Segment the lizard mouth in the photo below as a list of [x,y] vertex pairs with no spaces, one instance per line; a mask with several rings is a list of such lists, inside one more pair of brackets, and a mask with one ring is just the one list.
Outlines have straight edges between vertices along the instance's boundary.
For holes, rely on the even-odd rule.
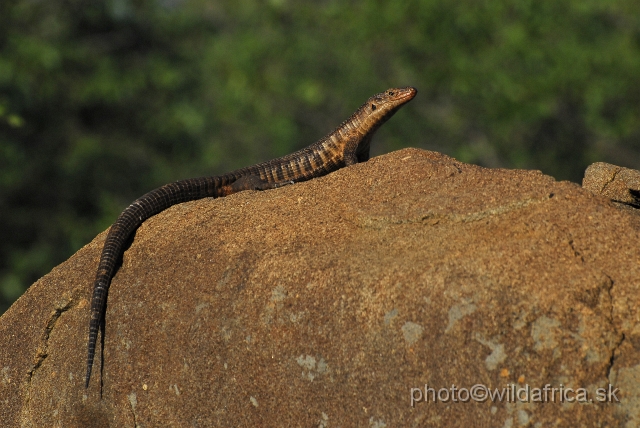
[[397,90],[397,95],[393,98],[396,100],[404,100],[408,101],[415,97],[417,93],[417,89],[413,87],[404,87],[406,88],[401,88]]

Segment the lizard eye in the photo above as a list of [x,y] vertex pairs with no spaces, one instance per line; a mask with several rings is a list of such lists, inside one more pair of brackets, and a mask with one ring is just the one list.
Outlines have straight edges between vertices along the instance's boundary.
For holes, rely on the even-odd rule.
[[371,104],[371,110],[374,111],[376,110],[377,106],[375,104]]
[[388,95],[391,96],[395,95],[394,94],[394,91],[388,91]]

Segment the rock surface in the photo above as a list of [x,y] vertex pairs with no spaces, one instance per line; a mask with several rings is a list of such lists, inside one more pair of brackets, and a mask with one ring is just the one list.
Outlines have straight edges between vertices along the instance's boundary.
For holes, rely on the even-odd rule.
[[640,214],[640,171],[622,167],[602,162],[598,162],[591,165],[586,169],[583,181],[583,187],[593,193],[607,197],[616,203],[622,208],[629,209],[632,213]]
[[[3,426],[125,427],[182,426],[314,426],[318,427],[475,426],[636,426],[640,421],[640,218],[614,207],[609,201],[568,182],[559,182],[536,171],[484,169],[432,152],[407,148],[314,180],[264,192],[246,192],[215,200],[207,199],[175,206],[143,223],[113,280],[109,296],[102,370],[100,352],[89,389],[83,388],[90,295],[104,233],[38,281],[0,319],[0,420]],[[516,391],[529,386],[529,402],[504,398],[477,402],[464,393],[476,384]],[[568,399],[577,397],[566,388],[585,388],[588,403],[559,402],[560,387]],[[597,402],[596,388],[608,390],[610,383],[619,401]],[[434,403],[429,388],[424,401],[425,384],[443,399],[448,388],[449,401]],[[558,391],[546,390],[546,403],[535,402],[547,384]]]

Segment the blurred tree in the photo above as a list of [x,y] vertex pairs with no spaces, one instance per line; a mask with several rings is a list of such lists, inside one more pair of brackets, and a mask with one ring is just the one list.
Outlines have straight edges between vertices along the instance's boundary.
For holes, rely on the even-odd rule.
[[109,226],[127,204],[148,190],[175,179],[219,173],[284,154],[307,145],[332,129],[372,94],[392,86],[412,84],[420,90],[419,96],[380,131],[373,147],[373,155],[412,145],[437,150],[480,165],[539,169],[558,178],[579,181],[586,165],[598,159],[640,169],[640,3],[634,0],[591,1],[587,0],[469,0],[327,1],[312,3],[273,0],[263,3],[247,0],[97,0],[91,3],[77,0],[6,0],[0,3],[0,300],[0,314],[30,284]]

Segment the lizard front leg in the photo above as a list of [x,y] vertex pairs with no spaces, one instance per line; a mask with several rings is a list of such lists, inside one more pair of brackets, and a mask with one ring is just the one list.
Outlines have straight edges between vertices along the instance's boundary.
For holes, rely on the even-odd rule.
[[358,154],[357,152],[360,141],[360,139],[354,137],[350,139],[346,142],[344,146],[343,157],[345,166],[349,166],[355,164],[359,162]]

